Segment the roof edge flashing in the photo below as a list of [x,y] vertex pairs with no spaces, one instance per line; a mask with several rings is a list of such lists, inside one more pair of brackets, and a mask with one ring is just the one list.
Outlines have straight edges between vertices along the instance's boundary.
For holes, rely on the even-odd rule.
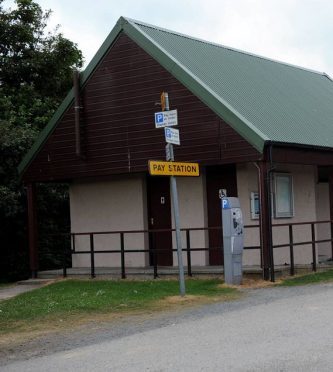
[[39,134],[37,138],[32,146],[23,158],[17,168],[20,177],[26,169],[35,158],[38,154],[39,150],[53,132],[55,130],[57,122],[63,117],[68,107],[73,103],[74,99],[74,93],[72,88],[62,102],[51,118],[48,123]]
[[328,79],[333,82],[333,78],[329,75],[327,73],[323,72],[322,75],[326,77]]
[[[40,149],[53,132],[58,122],[62,117],[73,101],[74,97],[73,88],[70,90],[51,118],[48,123],[40,133],[30,149],[23,158],[17,168],[19,174],[22,178],[24,172],[37,155]],[[89,79],[111,47],[118,36],[123,29],[123,25],[127,22],[126,18],[120,17],[115,25],[98,50],[85,69],[80,73],[81,77],[80,82],[80,88],[84,87]]]

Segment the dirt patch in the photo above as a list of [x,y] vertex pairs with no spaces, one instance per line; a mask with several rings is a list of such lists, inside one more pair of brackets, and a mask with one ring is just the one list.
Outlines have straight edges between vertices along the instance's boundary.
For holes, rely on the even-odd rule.
[[219,287],[222,288],[228,287],[240,289],[252,289],[261,288],[272,287],[280,283],[282,279],[277,280],[274,282],[267,281],[260,279],[243,278],[242,284],[240,285],[232,285],[220,284]]
[[195,301],[201,300],[206,297],[203,296],[187,295],[184,296],[170,296],[160,302],[164,302],[172,304],[187,303],[189,302],[192,303]]

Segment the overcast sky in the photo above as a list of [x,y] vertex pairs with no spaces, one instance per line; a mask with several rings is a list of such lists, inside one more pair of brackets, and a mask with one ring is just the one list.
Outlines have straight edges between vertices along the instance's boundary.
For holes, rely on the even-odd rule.
[[[333,0],[327,0],[166,0],[162,1],[144,0],[36,0],[43,8],[52,10],[51,25],[61,24],[60,29],[65,36],[78,44],[84,55],[87,65],[117,21],[120,16],[125,16],[228,46],[319,71],[323,71],[333,77]],[[13,5],[14,0],[5,0],[3,4],[6,7]]]

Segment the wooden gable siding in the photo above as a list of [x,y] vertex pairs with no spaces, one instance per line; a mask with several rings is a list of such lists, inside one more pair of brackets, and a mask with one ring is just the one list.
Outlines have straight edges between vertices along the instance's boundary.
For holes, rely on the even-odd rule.
[[69,108],[39,153],[24,173],[24,181],[38,181],[67,180],[84,177],[147,171],[148,159],[165,159],[165,142],[163,129],[154,129],[154,112],[159,111],[160,107],[155,105],[163,90],[169,93],[171,109],[178,109],[179,126],[182,146],[175,148],[176,161],[197,161],[204,164],[232,163],[253,160],[259,158],[259,153],[239,135],[216,115],[195,96],[125,34],[121,34],[86,85],[81,97],[83,107],[81,118],[84,131],[82,142],[86,158],[82,160],[75,155],[74,106]]

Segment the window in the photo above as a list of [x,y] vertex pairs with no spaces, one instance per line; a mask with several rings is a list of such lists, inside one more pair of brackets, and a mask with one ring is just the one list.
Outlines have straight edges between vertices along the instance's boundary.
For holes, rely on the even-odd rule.
[[251,219],[257,219],[259,218],[260,210],[259,197],[258,192],[251,192]]
[[274,213],[276,218],[293,217],[294,213],[293,190],[292,180],[292,176],[288,174],[283,174],[276,173],[274,176]]

